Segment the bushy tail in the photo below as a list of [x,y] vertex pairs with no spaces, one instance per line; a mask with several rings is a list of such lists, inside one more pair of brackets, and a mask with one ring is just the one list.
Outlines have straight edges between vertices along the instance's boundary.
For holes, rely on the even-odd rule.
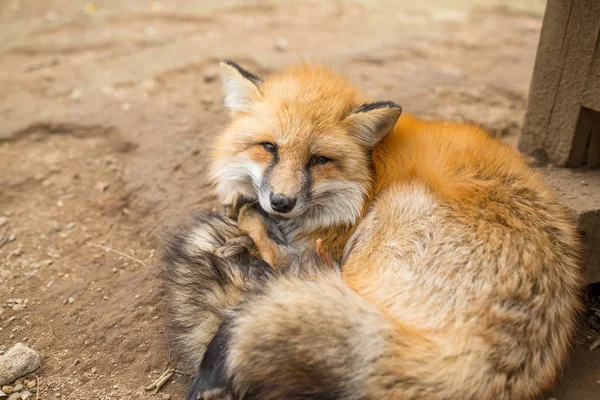
[[234,222],[228,218],[214,214],[200,214],[194,216],[190,223],[176,231],[165,235],[163,249],[163,288],[167,303],[167,328],[171,348],[180,360],[180,368],[195,373],[210,342],[224,319],[243,299],[247,292],[263,286],[266,280],[273,274],[269,265],[252,255],[244,245],[239,245],[229,251],[224,247],[234,239],[242,237]]
[[[199,371],[187,399],[287,399],[345,399],[464,399],[499,400],[536,398],[547,383],[540,379],[544,370],[553,376],[557,361],[549,358],[544,348],[529,349],[526,343],[508,342],[508,350],[489,343],[464,321],[456,327],[445,325],[450,331],[414,329],[401,323],[386,311],[360,297],[344,283],[335,265],[315,253],[307,253],[277,273],[242,246],[235,251],[222,251],[241,235],[232,220],[216,215],[196,216],[190,225],[167,237],[164,258],[164,287],[168,304],[167,325],[172,347],[182,360],[182,366]],[[521,354],[515,360],[510,354]]]
[[528,399],[540,394],[540,385],[526,386],[520,377],[503,374],[488,358],[499,356],[465,331],[462,336],[450,331],[445,339],[444,334],[411,329],[401,324],[384,311],[361,298],[349,288],[334,271],[324,269],[320,276],[305,277],[285,275],[269,281],[262,293],[252,296],[220,329],[209,349],[188,399],[316,399],[462,399]]

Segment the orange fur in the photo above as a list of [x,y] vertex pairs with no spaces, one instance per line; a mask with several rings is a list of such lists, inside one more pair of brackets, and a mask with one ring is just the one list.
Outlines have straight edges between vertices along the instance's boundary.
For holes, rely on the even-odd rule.
[[[240,72],[234,98],[225,99],[234,113],[233,121],[216,143],[212,170],[221,199],[226,203],[239,195],[258,200],[265,210],[279,219],[291,247],[313,247],[316,240],[321,239],[319,251],[331,252],[342,264],[342,282],[331,276],[308,283],[301,279],[283,279],[271,285],[254,301],[250,298],[235,330],[229,366],[235,373],[240,391],[267,381],[274,392],[263,398],[275,398],[294,382],[310,383],[294,363],[310,368],[325,363],[322,352],[331,352],[350,365],[323,367],[322,373],[345,383],[346,375],[361,376],[347,385],[362,390],[367,398],[467,398],[488,399],[535,398],[554,382],[566,358],[580,308],[581,272],[578,266],[579,242],[571,216],[516,152],[474,125],[425,121],[406,114],[399,118],[399,106],[388,102],[372,104],[341,76],[320,65],[302,64],[270,77],[265,81],[247,83]],[[282,193],[299,199],[299,205],[287,215],[269,211],[268,193]],[[328,164],[313,166],[310,162],[315,155],[331,158]],[[261,142],[275,143],[278,152],[270,154],[261,149]],[[279,355],[297,354],[292,364],[283,365]],[[225,66],[227,76],[236,76],[236,67]],[[280,367],[280,378],[267,372]],[[364,349],[378,353],[371,359]],[[317,205],[313,204],[320,193],[323,198]],[[230,165],[241,167],[239,174]]]

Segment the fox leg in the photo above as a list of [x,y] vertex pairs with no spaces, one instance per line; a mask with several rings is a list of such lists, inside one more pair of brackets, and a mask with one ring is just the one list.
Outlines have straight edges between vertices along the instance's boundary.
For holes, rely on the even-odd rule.
[[269,237],[269,229],[266,222],[261,214],[249,204],[245,204],[239,211],[238,220],[238,229],[250,237],[253,241],[261,256],[261,258],[275,269],[279,269],[279,266],[286,263],[286,258],[281,251],[280,246],[273,239]]

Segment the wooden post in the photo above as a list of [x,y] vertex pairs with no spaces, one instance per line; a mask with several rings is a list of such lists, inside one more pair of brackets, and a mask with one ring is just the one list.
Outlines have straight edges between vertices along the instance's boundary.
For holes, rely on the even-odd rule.
[[542,28],[522,133],[519,140],[519,148],[522,152],[547,157],[550,162],[558,166],[578,167],[585,164],[593,168],[600,164],[600,71],[600,0],[548,0]]

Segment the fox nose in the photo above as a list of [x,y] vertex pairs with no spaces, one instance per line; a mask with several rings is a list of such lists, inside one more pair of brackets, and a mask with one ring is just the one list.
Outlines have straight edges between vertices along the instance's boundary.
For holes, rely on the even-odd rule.
[[296,200],[279,194],[271,194],[270,199],[271,207],[276,211],[282,213],[286,213],[292,210],[296,204]]

